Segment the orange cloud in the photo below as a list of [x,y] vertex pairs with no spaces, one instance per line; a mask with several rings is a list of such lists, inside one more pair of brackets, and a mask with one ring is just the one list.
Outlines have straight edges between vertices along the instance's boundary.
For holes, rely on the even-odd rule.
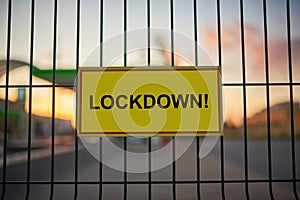
[[[263,80],[257,80],[255,76],[259,73],[260,74],[265,74],[265,57],[266,59],[265,50],[264,33],[262,27],[258,27],[245,22],[244,26],[245,38],[245,53],[247,73],[249,73],[251,80],[256,81],[265,81]],[[287,81],[288,69],[288,47],[287,38],[275,38],[269,29],[268,40],[268,51],[269,61],[270,77],[275,79],[279,81]],[[222,42],[223,58],[226,59],[230,53],[235,52],[236,56],[241,56],[241,41],[240,24],[236,23],[232,26],[234,27],[223,26],[221,36]],[[216,31],[211,29],[212,28],[206,27],[204,34],[204,42],[213,47],[217,47],[218,40]],[[299,63],[299,59],[298,55],[300,54],[300,38],[292,38],[292,50],[293,54],[292,57],[294,62]],[[300,73],[300,70],[294,65],[294,73]],[[237,60],[234,62],[239,64],[231,67],[240,67],[240,60]]]
[[[246,77],[246,81],[257,82],[265,82],[265,61],[264,36],[263,27],[260,27],[245,23],[244,27],[245,33],[245,41]],[[222,30],[221,37],[222,41],[223,77],[225,77],[226,82],[237,82],[242,81],[241,46],[241,38],[240,23],[234,23],[230,26],[222,26]],[[288,54],[287,39],[276,37],[269,29],[268,40],[269,72],[270,81],[279,82],[288,82]],[[231,123],[238,124],[242,121],[238,120],[243,118],[243,107],[242,94],[237,91],[230,90],[230,95],[225,92],[226,114],[225,119],[234,121]],[[213,52],[217,52],[218,45],[217,31],[209,27],[205,27],[203,31],[202,39],[205,45]],[[255,99],[251,99],[252,103],[248,101],[247,108],[248,117],[259,111],[263,107],[265,106],[265,96],[264,89],[257,91],[256,89],[255,93],[259,98]],[[300,55],[300,37],[296,38],[292,38],[292,51],[294,82],[296,78],[295,74],[300,74],[300,67],[299,69],[300,60],[298,55]],[[282,96],[281,101],[289,101],[288,96]],[[247,91],[247,95],[249,95],[249,88]],[[274,97],[275,102],[277,97]],[[240,97],[240,100],[235,100]],[[298,77],[297,81],[300,80]]]

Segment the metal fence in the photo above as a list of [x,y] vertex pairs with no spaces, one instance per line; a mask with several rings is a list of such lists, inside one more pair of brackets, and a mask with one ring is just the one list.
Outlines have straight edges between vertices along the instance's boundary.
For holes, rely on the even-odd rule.
[[[232,87],[242,87],[243,115],[243,133],[244,179],[229,179],[225,178],[224,137],[220,137],[220,179],[214,180],[210,180],[201,179],[201,160],[197,157],[201,142],[201,138],[197,137],[195,143],[196,175],[195,180],[178,180],[176,177],[176,170],[175,152],[176,148],[174,138],[172,141],[172,157],[174,161],[171,168],[172,172],[172,180],[152,180],[151,164],[152,138],[147,138],[149,161],[148,165],[149,169],[147,180],[128,180],[127,165],[127,155],[128,139],[123,137],[124,159],[124,167],[123,180],[113,181],[107,181],[103,180],[103,164],[99,161],[99,174],[98,181],[81,181],[78,177],[78,163],[79,141],[78,137],[74,137],[74,181],[58,181],[54,179],[55,153],[55,91],[57,87],[73,87],[73,85],[55,85],[56,73],[53,73],[52,85],[33,85],[32,80],[34,42],[35,32],[34,26],[35,22],[35,0],[31,0],[30,55],[30,72],[29,85],[9,85],[10,57],[11,48],[12,0],[8,0],[7,15],[6,65],[6,84],[0,87],[5,88],[4,121],[3,146],[3,157],[2,178],[0,183],[2,187],[1,199],[5,199],[8,185],[26,185],[26,199],[30,199],[31,189],[32,185],[50,185],[50,191],[49,198],[54,199],[55,185],[72,185],[74,188],[74,199],[78,198],[78,187],[81,185],[98,185],[99,199],[102,198],[103,190],[103,186],[108,185],[122,185],[124,200],[128,195],[127,190],[129,185],[146,185],[148,191],[146,195],[148,199],[153,199],[152,193],[153,185],[172,185],[172,192],[171,199],[177,199],[177,185],[196,185],[196,195],[197,199],[201,199],[201,186],[205,184],[218,184],[221,189],[221,198],[226,199],[226,185],[233,184],[243,184],[246,198],[250,200],[251,196],[249,189],[249,184],[258,183],[268,183],[269,198],[275,199],[273,183],[292,183],[293,195],[295,199],[299,199],[297,185],[299,181],[296,173],[297,169],[296,162],[295,125],[294,114],[294,87],[300,85],[300,83],[293,80],[291,25],[291,8],[290,1],[286,0],[286,31],[287,35],[288,57],[288,82],[270,82],[269,73],[268,25],[267,4],[266,0],[262,0],[263,12],[263,22],[265,83],[248,83],[246,80],[246,55],[245,48],[244,1],[239,1],[241,49],[242,83],[224,83],[223,87],[227,88]],[[7,180],[7,161],[8,127],[9,120],[8,115],[9,103],[8,99],[9,89],[16,87],[28,88],[29,92],[28,125],[27,162],[27,172],[25,181],[13,181]],[[48,87],[52,88],[52,116],[51,139],[51,152],[50,181],[35,181],[31,180],[31,169],[32,165],[31,161],[32,143],[31,127],[32,121],[32,90],[38,87]],[[248,88],[255,86],[264,87],[266,94],[267,132],[267,149],[268,179],[249,179],[248,159],[249,151],[248,145],[247,104],[246,92]],[[289,88],[290,124],[285,125],[290,127],[291,133],[290,139],[291,145],[291,156],[292,178],[277,179],[273,178],[272,149],[272,142],[270,100],[270,86],[285,86]],[[217,23],[218,59],[218,65],[223,66],[222,61],[223,57],[222,44],[222,25],[220,0],[216,0]],[[76,17],[76,69],[78,71],[80,52],[81,4],[80,0],[77,0]],[[174,1],[169,1],[170,22],[171,66],[175,66],[174,29]],[[198,40],[197,0],[193,0],[193,23],[195,45],[194,47],[195,57],[194,65],[198,66]],[[56,71],[57,39],[57,22],[58,0],[54,0],[53,52],[53,71]],[[124,0],[123,8],[124,54],[124,66],[127,67],[127,50],[128,42],[127,37],[128,25],[127,14],[128,16],[127,6],[128,0]],[[150,50],[151,29],[151,0],[146,0],[147,10],[147,43],[148,47],[147,56],[147,61],[149,67],[152,63]],[[99,6],[100,14],[100,44],[104,43],[103,42],[104,12],[103,0],[100,0]],[[103,65],[103,46],[100,45],[100,67]]]

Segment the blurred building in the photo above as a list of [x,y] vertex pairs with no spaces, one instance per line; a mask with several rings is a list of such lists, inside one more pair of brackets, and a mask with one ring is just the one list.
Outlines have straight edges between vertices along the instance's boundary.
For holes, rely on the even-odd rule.
[[[21,140],[27,138],[28,132],[29,105],[31,101],[31,110],[32,114],[31,119],[31,129],[32,139],[48,139],[52,132],[52,122],[55,123],[55,135],[73,135],[74,133],[75,122],[73,109],[75,93],[72,86],[73,86],[76,74],[76,70],[66,70],[60,69],[55,71],[55,85],[61,85],[61,87],[55,87],[55,116],[54,120],[52,120],[52,100],[53,70],[42,70],[34,66],[32,68],[32,86],[31,100],[29,97],[30,75],[30,67],[28,63],[10,60],[9,72],[8,105],[7,120],[8,124],[7,131],[9,140]],[[6,61],[4,60],[0,62],[0,135],[2,136],[4,132],[5,117],[6,79]]]

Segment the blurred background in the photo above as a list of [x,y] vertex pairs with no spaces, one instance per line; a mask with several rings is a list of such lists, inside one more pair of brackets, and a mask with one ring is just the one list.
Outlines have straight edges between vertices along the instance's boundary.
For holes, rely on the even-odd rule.
[[[23,199],[27,194],[32,199],[48,199],[52,189],[55,199],[87,198],[120,199],[125,195],[124,184],[124,174],[101,164],[87,152],[80,142],[76,139],[74,105],[76,67],[83,66],[90,54],[103,41],[102,58],[97,61],[97,66],[110,62],[109,58],[116,58],[109,66],[124,66],[124,57],[115,53],[124,50],[124,38],[121,38],[117,46],[105,45],[105,41],[112,40],[124,32],[125,22],[128,33],[126,40],[128,47],[144,47],[148,45],[162,49],[150,54],[151,65],[195,65],[196,58],[199,66],[204,66],[209,64],[200,51],[196,55],[194,44],[174,37],[174,46],[175,56],[172,62],[172,40],[171,35],[148,34],[146,27],[173,30],[194,41],[197,37],[197,42],[216,66],[221,62],[224,98],[224,137],[216,145],[210,154],[197,164],[197,140],[176,163],[175,176],[177,180],[197,180],[197,170],[200,170],[200,180],[210,180],[201,184],[200,193],[202,198],[221,198],[223,190],[228,199],[244,199],[248,194],[257,199],[270,197],[272,193],[280,199],[294,199],[300,191],[299,181],[300,171],[299,147],[300,125],[300,37],[300,2],[296,0],[266,0],[266,24],[264,24],[264,0],[220,0],[220,32],[221,44],[218,35],[218,1],[192,0],[113,0],[90,0],[78,2],[74,0],[53,1],[49,0],[0,0],[0,167],[1,193],[7,199]],[[130,151],[137,152],[147,152],[150,144],[155,151],[172,141],[170,137],[152,138],[151,143],[146,139],[129,138],[124,143],[122,138],[113,138],[112,141],[122,148],[127,144]],[[149,194],[148,186],[149,174],[128,174],[127,179],[131,181],[141,180],[144,184],[128,184],[128,191],[127,195],[129,199],[146,198]],[[178,199],[197,199],[197,183],[183,184],[177,183],[175,193]],[[174,192],[171,181],[167,184],[153,184],[151,192],[153,199],[172,199]],[[149,59],[146,48],[127,55],[127,66],[148,65]],[[170,181],[174,178],[174,164],[152,173],[152,180],[163,180]],[[95,183],[101,179],[105,181],[115,181],[120,183],[100,185]],[[230,180],[222,190],[220,179]],[[176,143],[186,143],[185,138],[176,138]],[[130,31],[141,29],[140,33],[130,35]],[[248,184],[237,180],[253,179]],[[241,21],[241,1],[243,5],[243,21]],[[51,188],[50,180],[59,182]],[[32,30],[32,13],[34,13],[34,25]],[[36,184],[26,185],[29,181],[36,181]],[[219,44],[221,48],[221,61],[219,59]],[[184,59],[177,55],[186,55]],[[15,193],[16,188],[21,192]]]

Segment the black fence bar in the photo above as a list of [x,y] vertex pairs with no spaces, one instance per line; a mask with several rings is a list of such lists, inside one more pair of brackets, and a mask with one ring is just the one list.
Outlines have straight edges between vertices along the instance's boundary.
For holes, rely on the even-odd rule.
[[102,147],[103,141],[101,136],[99,139],[99,200],[103,199],[102,198],[103,188],[103,170],[102,157],[102,153],[103,145]]
[[[127,184],[128,180],[127,179],[127,139],[125,136],[123,139],[124,157],[124,185],[123,183],[124,192],[123,199],[126,200],[127,198],[127,188],[128,190]],[[124,23],[123,27],[124,29],[124,67],[127,67],[127,0],[124,0]]]
[[[273,82],[265,83],[259,83],[252,82],[254,83],[223,83],[222,86],[230,87],[233,86],[238,86],[236,87],[242,86],[244,85],[248,87],[267,86],[300,86],[300,83],[296,82],[288,83],[290,82],[282,83]],[[37,88],[52,88],[52,84],[50,85],[8,85],[8,88],[30,88],[28,87]],[[77,87],[70,84],[59,84],[55,85],[56,88],[63,87]],[[0,85],[0,88],[6,88],[6,86],[4,85]]]
[[[27,181],[26,190],[26,194],[25,199],[29,199],[30,192],[30,188],[31,162],[31,140],[32,134],[31,136],[32,126],[32,87],[29,87],[29,100],[28,105],[29,103],[28,112],[28,125],[27,152],[27,175],[26,179]],[[31,28],[30,35],[31,33],[30,40],[30,60],[29,67],[30,65],[29,81],[29,85],[32,85],[32,76],[33,62],[34,34],[34,17],[35,9],[34,4],[35,6],[35,0],[32,0],[31,3]]]
[[[222,66],[222,49],[221,32],[221,15],[220,4],[220,0],[217,0],[217,24],[218,42],[218,58],[219,66]],[[220,136],[220,151],[221,157],[220,161],[221,167],[221,189],[222,199],[223,199],[227,198],[225,196],[224,171],[224,136]]]
[[[31,88],[29,87],[36,88],[52,88],[52,84],[46,85],[42,85],[39,84],[35,85],[8,85],[8,88]],[[72,84],[58,84],[60,85],[55,85],[56,88],[63,87],[77,87],[72,85]],[[0,85],[0,88],[6,88],[6,86],[4,85]]]
[[243,0],[240,0],[240,11],[241,31],[241,41],[242,61],[242,70],[243,90],[243,114],[244,136],[244,170],[245,180],[245,188],[246,198],[249,199],[250,199],[249,191],[248,176],[248,143],[247,124],[247,101],[246,94],[247,96],[245,83],[246,81],[246,75],[245,52],[245,46],[244,27],[244,11]]
[[[170,63],[171,61],[171,67],[173,67],[175,66],[174,43],[174,1],[172,0],[170,0],[170,27],[171,33],[170,38],[171,36],[171,58]],[[175,184],[176,178],[176,141],[174,136],[172,136],[172,181],[173,179],[172,188],[172,194],[173,200],[176,200],[176,182]]]
[[6,178],[7,162],[6,164],[7,158],[7,151],[8,131],[8,102],[9,86],[8,88],[9,82],[9,78],[10,60],[11,40],[11,22],[12,16],[11,18],[12,12],[11,13],[12,7],[11,3],[12,4],[11,0],[8,0],[8,11],[7,30],[7,44],[6,67],[6,71],[5,84],[6,82],[5,89],[5,104],[4,123],[4,134],[3,143],[4,141],[3,150],[3,160],[2,183],[3,181],[1,198],[2,200],[5,198],[6,186],[6,182],[7,182]]
[[[199,182],[202,184],[211,184],[230,183],[232,184],[237,183],[245,183],[246,181],[242,179],[227,179],[223,180],[203,179]],[[166,184],[168,185],[173,183],[173,180],[153,180],[152,179],[151,184]],[[178,184],[195,184],[199,181],[196,180],[176,180],[175,183]],[[248,183],[268,183],[270,179],[248,179]],[[125,182],[123,181],[102,181],[102,184],[109,185],[121,185]],[[148,180],[133,180],[131,181],[127,181],[127,184],[148,184]],[[292,179],[272,179],[272,182],[277,183],[290,183],[294,180]],[[54,181],[54,184],[67,185],[74,184],[74,181]],[[25,184],[26,186],[27,182],[25,181],[6,181],[6,184],[14,185],[19,184]],[[82,185],[91,184],[99,184],[99,182],[97,181],[77,181],[77,184],[84,184]],[[47,184],[47,185],[51,184],[51,181],[31,181],[30,184]],[[295,182],[298,183],[300,182],[300,179],[296,179]],[[2,181],[0,184],[4,184]]]
[[[103,67],[103,39],[104,23],[103,25],[104,20],[103,15],[104,17],[104,7],[103,9],[104,4],[103,1],[105,0],[100,0],[100,6],[99,10],[100,14],[99,16],[100,16],[99,22],[100,20],[99,33],[100,44],[99,49],[100,49],[99,62],[99,66],[102,67]],[[102,147],[103,142],[102,137],[99,137],[99,200],[103,199],[102,198],[103,190],[103,183],[102,185],[103,179],[103,168],[102,159],[102,155],[103,145]]]
[[270,82],[268,83],[224,83],[221,85],[226,86],[242,86],[244,85],[249,87],[250,86],[255,86],[253,87],[260,86],[295,86],[300,85],[300,83],[295,82],[291,83],[278,83],[274,82],[270,83]]
[[[266,88],[266,93],[267,113],[267,132],[268,138],[267,136],[268,150],[268,166],[269,186],[269,190],[270,198],[273,199],[274,199],[272,183],[272,158],[271,135],[270,116],[270,92],[269,85],[267,85]],[[264,34],[265,60],[265,69],[266,83],[269,83],[269,65],[268,46],[268,39],[267,20],[267,5],[266,0],[263,0],[263,16]]]
[[291,145],[292,165],[292,169],[293,187],[293,191],[295,199],[299,199],[298,196],[297,191],[296,174],[296,164],[295,145],[295,137],[294,118],[294,105],[293,84],[292,86],[293,81],[293,77],[292,58],[291,39],[291,32],[290,13],[290,1],[288,0],[286,2],[286,13],[287,19],[286,17],[287,25],[287,34],[288,52],[288,56],[289,76],[289,81],[290,85],[289,89],[290,97],[290,115],[291,141]]
[[[77,24],[76,27],[76,74],[77,74],[79,67],[80,51],[79,47],[80,49],[80,5],[81,1],[79,0],[77,0],[77,4],[76,17],[77,15],[76,24]],[[78,143],[77,128],[75,131],[75,141],[74,146],[75,144],[75,149],[74,170],[74,182],[75,180],[74,187],[74,199],[77,199],[78,195]],[[76,103],[76,110],[77,108],[77,101]],[[77,114],[77,109],[76,111],[76,116]]]
[[[201,172],[200,168],[201,166],[200,159],[198,155],[200,147],[200,138],[198,135],[196,138],[196,150],[195,154],[196,164],[196,168],[197,186],[197,199],[200,200],[201,198],[201,193],[200,182]],[[194,0],[193,3],[193,9],[194,27],[194,50],[195,58],[194,62],[195,66],[198,66],[198,38],[197,13],[197,0]]]
[[55,162],[54,157],[54,147],[55,127],[55,94],[56,86],[55,88],[56,76],[56,63],[57,43],[57,0],[54,0],[54,14],[53,35],[53,59],[52,63],[53,67],[52,82],[52,116],[51,136],[51,169],[50,178],[51,182],[50,189],[50,199],[53,199],[54,197],[54,166]]
[[[151,7],[150,0],[147,0],[147,66],[150,67],[151,65],[151,30],[150,32],[151,24]],[[152,198],[152,184],[151,186],[152,178],[152,158],[151,154],[152,150],[152,141],[151,137],[148,137],[148,200],[151,200]]]

